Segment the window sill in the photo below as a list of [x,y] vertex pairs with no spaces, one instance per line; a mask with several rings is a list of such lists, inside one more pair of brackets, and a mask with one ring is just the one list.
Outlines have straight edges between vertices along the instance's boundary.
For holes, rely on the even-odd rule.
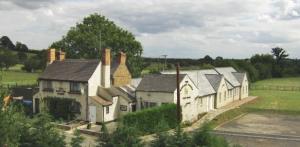
[[83,94],[79,91],[70,91],[69,94],[76,94],[80,95]]
[[41,91],[46,92],[52,92],[55,91],[51,88],[45,88]]

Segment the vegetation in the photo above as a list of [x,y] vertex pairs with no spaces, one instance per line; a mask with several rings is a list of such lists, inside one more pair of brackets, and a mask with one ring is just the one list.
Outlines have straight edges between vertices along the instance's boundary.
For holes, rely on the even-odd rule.
[[[136,129],[131,127],[119,126],[116,131],[111,134],[109,134],[106,132],[99,138],[98,142],[98,146],[101,147],[142,147],[144,146],[141,142],[137,133]],[[105,133],[105,138],[103,138]],[[104,139],[106,140],[101,140]]]
[[282,77],[296,76],[300,74],[300,69],[298,68],[300,65],[300,60],[296,59],[289,59],[288,55],[284,49],[277,47],[271,49],[270,54],[257,54],[253,55],[250,59],[224,59],[221,57],[217,57],[214,59],[207,55],[203,58],[199,59],[167,59],[167,63],[168,64],[164,65],[165,61],[164,59],[150,58],[145,58],[143,66],[143,73],[157,73],[163,70],[161,69],[174,70],[175,68],[174,64],[180,63],[182,69],[186,70],[205,69],[210,69],[214,67],[224,67],[229,66],[233,67],[239,71],[245,71],[248,73],[249,79],[253,82],[260,80],[271,78]]
[[129,127],[136,128],[139,133],[142,134],[148,134],[155,133],[157,130],[157,126],[160,126],[160,123],[166,123],[166,125],[164,128],[160,128],[159,130],[164,131],[169,129],[174,128],[177,126],[176,113],[176,105],[174,104],[167,104],[159,107],[156,107],[142,110],[142,111],[133,112],[126,115],[122,118],[122,124],[125,126]]
[[76,129],[74,132],[74,136],[71,140],[71,147],[81,147],[82,142],[83,144],[84,139],[81,135],[79,130]]
[[113,58],[115,58],[119,51],[122,51],[126,53],[128,58],[127,63],[131,72],[134,77],[140,75],[141,71],[141,66],[142,60],[141,56],[143,50],[141,45],[135,38],[133,34],[119,27],[113,22],[102,16],[98,14],[93,14],[83,19],[83,22],[79,23],[74,27],[72,27],[64,37],[59,41],[53,43],[50,47],[61,49],[66,52],[67,58],[97,58],[101,57],[99,49],[108,47],[112,49]]
[[[157,133],[156,138],[151,145],[153,147],[185,147],[183,146],[196,147],[202,146],[209,147],[230,147],[229,143],[224,139],[225,138],[215,136],[210,133],[211,131],[211,127],[207,124],[205,124],[201,129],[197,130],[191,135],[189,135],[185,133],[181,130],[180,126],[176,128],[175,132],[172,136],[172,134],[162,133]],[[237,145],[232,145],[235,146]]]
[[81,104],[75,100],[70,98],[65,98],[51,97],[48,97],[44,98],[44,101],[47,107],[48,108],[46,108],[50,115],[51,115],[56,119],[70,120],[74,120],[79,113],[80,115]]
[[3,92],[0,96],[0,109],[1,107],[0,116],[0,146],[4,146],[15,147],[15,146],[26,147],[40,146],[47,147],[65,147],[64,136],[57,131],[54,126],[50,123],[51,119],[49,115],[42,113],[38,115],[31,119],[25,116],[22,110],[19,106],[12,103],[4,110],[2,110],[2,104],[4,95]]

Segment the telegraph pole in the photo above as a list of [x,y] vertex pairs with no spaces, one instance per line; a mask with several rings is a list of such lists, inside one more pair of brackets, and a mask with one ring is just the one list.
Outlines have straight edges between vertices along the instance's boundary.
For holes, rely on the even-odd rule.
[[180,86],[179,75],[180,77],[179,73],[180,75],[179,71],[180,73],[179,68],[179,63],[177,63],[176,69],[176,73],[177,87],[177,120],[179,125],[181,122],[181,111],[180,96]]

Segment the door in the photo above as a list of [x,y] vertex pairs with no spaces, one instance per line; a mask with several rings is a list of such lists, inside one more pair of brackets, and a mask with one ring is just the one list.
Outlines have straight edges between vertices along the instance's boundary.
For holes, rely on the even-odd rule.
[[92,123],[96,123],[96,106],[89,106],[89,121]]
[[36,114],[40,112],[40,107],[39,109],[40,105],[39,100],[37,97],[35,100],[35,112]]

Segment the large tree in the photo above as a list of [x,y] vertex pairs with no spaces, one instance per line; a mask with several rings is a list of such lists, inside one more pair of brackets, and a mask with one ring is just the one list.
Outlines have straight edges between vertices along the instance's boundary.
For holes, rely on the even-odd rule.
[[277,64],[278,64],[284,59],[288,57],[289,55],[284,49],[279,47],[272,48],[272,51],[271,51],[276,60]]
[[99,58],[101,55],[100,49],[108,47],[112,49],[113,59],[119,51],[123,51],[127,53],[128,59],[127,63],[131,72],[133,76],[138,76],[140,73],[142,68],[141,55],[143,50],[140,42],[136,41],[135,36],[131,33],[114,24],[115,23],[102,16],[99,14],[93,14],[83,19],[83,21],[70,29],[66,35],[59,41],[52,43],[51,47],[63,50],[67,52],[67,58]]
[[15,46],[9,38],[10,37],[4,36],[3,35],[0,39],[0,45],[1,47],[6,49],[13,50],[15,49]]

